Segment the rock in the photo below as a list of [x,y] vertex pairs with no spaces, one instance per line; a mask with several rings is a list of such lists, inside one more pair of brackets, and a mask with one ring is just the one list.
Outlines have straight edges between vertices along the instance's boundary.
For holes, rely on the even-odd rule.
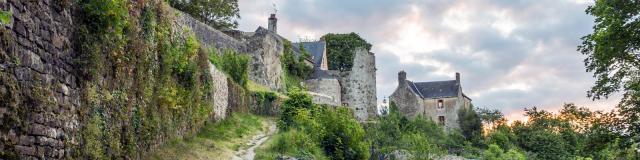
[[277,157],[277,160],[299,160],[297,158],[293,157],[285,156],[281,155]]
[[18,145],[14,147],[16,148],[15,149],[19,152],[18,153],[26,155],[35,156],[36,156],[36,148],[34,147],[27,146],[23,146]]

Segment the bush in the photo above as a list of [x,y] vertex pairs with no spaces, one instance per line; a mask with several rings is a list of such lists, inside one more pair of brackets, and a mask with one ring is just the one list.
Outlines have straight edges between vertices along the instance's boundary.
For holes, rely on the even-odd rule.
[[227,49],[221,54],[217,54],[215,49],[211,49],[210,56],[210,60],[216,67],[224,72],[231,77],[232,80],[238,84],[246,88],[248,81],[248,73],[249,57],[246,55],[236,53],[232,50]]
[[312,97],[303,91],[297,88],[293,88],[287,93],[288,99],[284,101],[283,105],[281,107],[281,111],[278,123],[278,128],[285,131],[294,126],[295,122],[294,123],[294,119],[299,109],[309,109],[313,108],[315,104],[314,105],[312,101]]
[[501,149],[498,145],[494,144],[490,144],[488,149],[484,151],[483,159],[488,160],[524,160],[526,159],[525,155],[518,151],[514,149],[512,149],[505,153],[503,149]]
[[318,159],[316,160],[329,159],[323,154],[322,150],[314,139],[314,137],[309,135],[305,132],[294,129],[288,131],[282,132],[274,136],[272,142],[266,145],[266,149],[257,151],[255,159],[277,159],[279,155],[284,155],[293,156],[302,159]]

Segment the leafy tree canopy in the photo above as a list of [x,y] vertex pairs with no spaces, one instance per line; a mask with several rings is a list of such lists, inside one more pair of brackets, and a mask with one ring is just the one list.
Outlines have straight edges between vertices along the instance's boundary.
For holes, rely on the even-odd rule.
[[208,24],[217,29],[233,29],[237,28],[238,24],[237,19],[241,18],[239,14],[238,0],[168,0],[169,4],[173,7],[184,12],[189,14],[195,18]]
[[592,33],[580,38],[584,41],[578,47],[578,51],[588,57],[584,60],[587,72],[593,72],[596,79],[595,85],[588,92],[588,96],[594,99],[608,98],[611,94],[621,91],[624,95],[619,105],[620,112],[625,121],[631,136],[640,139],[640,106],[640,33],[640,1],[634,0],[596,0],[595,4],[586,8],[586,13],[595,17],[595,23]]

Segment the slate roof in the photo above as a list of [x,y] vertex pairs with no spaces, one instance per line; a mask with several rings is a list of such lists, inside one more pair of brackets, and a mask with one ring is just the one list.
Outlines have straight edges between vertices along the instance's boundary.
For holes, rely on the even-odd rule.
[[432,98],[453,97],[458,96],[458,88],[459,86],[456,80],[451,80],[447,81],[443,81],[423,82],[415,82],[407,81],[408,84],[411,89],[422,98]]
[[323,57],[322,58],[326,45],[327,44],[323,41],[317,41],[313,42],[307,42],[293,43],[293,48],[296,53],[301,54],[300,48],[299,47],[301,43],[305,50],[306,51],[311,55],[312,61],[314,64],[314,68],[320,67]]

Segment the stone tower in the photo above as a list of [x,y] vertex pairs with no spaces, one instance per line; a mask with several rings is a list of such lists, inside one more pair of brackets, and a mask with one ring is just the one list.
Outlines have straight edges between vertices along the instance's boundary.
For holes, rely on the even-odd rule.
[[275,33],[277,33],[277,21],[276,14],[271,14],[269,18],[268,19],[268,30],[273,31]]

